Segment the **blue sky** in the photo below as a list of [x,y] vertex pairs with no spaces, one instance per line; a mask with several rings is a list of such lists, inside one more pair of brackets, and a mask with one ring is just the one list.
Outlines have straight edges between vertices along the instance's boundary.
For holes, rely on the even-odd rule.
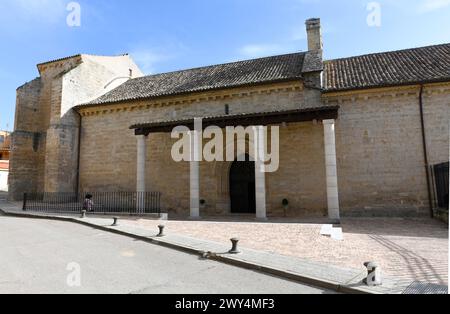
[[68,0],[0,0],[0,35],[2,48],[0,54],[0,129],[13,128],[16,87],[38,76],[36,64],[41,62],[79,53],[110,55],[130,53],[143,70],[148,74],[264,56],[307,50],[304,22],[309,17],[321,17],[324,30],[325,58],[330,59],[368,53],[422,46],[450,42],[450,0],[380,0],[381,14],[381,26],[372,28],[367,22],[369,1],[357,0],[199,0],[78,0],[81,7],[81,27],[69,27],[66,21]]

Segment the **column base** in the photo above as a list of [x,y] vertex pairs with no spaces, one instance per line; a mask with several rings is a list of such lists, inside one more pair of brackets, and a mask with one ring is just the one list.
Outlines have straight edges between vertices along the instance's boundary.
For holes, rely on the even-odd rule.
[[332,219],[330,218],[329,220],[330,224],[337,225],[341,225],[341,220],[339,219]]

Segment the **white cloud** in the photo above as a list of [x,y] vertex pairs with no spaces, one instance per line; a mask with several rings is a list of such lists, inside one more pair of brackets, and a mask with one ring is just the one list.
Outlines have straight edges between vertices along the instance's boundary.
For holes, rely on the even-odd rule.
[[169,60],[173,57],[171,55],[159,53],[149,49],[139,49],[131,52],[130,54],[134,60],[145,74],[152,74],[156,73],[156,67],[158,63]]
[[420,15],[442,9],[450,7],[450,0],[382,0],[381,3],[384,7],[384,5],[392,7],[398,10],[406,11],[412,14],[416,15]]
[[434,11],[445,8],[450,6],[450,0],[422,0],[418,7],[418,11],[421,13],[426,13]]
[[61,0],[2,0],[0,3],[0,10],[3,16],[2,20],[11,22],[12,21],[18,22],[19,21],[38,21],[41,23],[53,23],[59,21],[59,20],[64,21],[62,18],[67,15],[66,6],[69,1]]
[[281,45],[273,44],[249,44],[240,48],[238,52],[244,57],[249,58],[255,58],[267,56],[281,53],[286,50]]
[[137,42],[130,45],[128,50],[131,56],[145,74],[152,74],[159,73],[162,67],[170,66],[174,59],[185,57],[190,50],[189,47],[185,46],[183,42],[174,37],[166,36],[161,42],[154,42],[150,39]]

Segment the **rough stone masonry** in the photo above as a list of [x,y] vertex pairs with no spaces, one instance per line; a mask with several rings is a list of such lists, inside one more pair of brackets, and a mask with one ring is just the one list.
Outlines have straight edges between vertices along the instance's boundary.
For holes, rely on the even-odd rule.
[[[138,177],[147,191],[161,191],[163,210],[188,216],[196,205],[200,209],[199,215],[226,215],[232,213],[246,213],[246,208],[238,208],[243,196],[250,209],[252,201],[264,205],[263,215],[296,217],[336,215],[393,216],[429,215],[433,199],[433,187],[428,188],[426,166],[448,161],[450,106],[450,44],[374,54],[334,60],[323,60],[323,44],[319,19],[307,20],[308,51],[150,76],[144,76],[129,56],[107,57],[80,55],[49,62],[38,65],[40,77],[17,89],[16,119],[11,160],[10,199],[19,200],[25,192],[66,192],[135,191]],[[276,172],[266,174],[255,201],[255,179],[249,168],[241,167],[248,176],[232,174],[233,162],[200,162],[198,169],[199,203],[193,205],[191,200],[193,182],[189,162],[174,162],[169,155],[174,141],[160,126],[174,126],[189,119],[209,117],[215,121],[224,121],[226,116],[237,117],[229,120],[233,126],[252,119],[257,123],[272,123],[280,126],[280,169]],[[144,152],[143,173],[137,174],[138,142],[136,135],[144,131]],[[129,129],[133,125],[141,125],[138,130]]]

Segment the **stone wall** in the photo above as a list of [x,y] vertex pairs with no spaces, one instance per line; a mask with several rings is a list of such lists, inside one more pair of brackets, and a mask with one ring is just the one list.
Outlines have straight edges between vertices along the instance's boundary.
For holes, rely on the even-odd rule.
[[73,192],[77,191],[78,167],[78,161],[79,115],[71,109],[77,105],[96,98],[128,80],[131,73],[135,77],[140,77],[142,73],[129,56],[103,57],[84,55],[77,56],[38,65],[40,74],[39,78],[17,89],[16,118],[11,160],[10,198],[16,200],[22,198],[24,192]]
[[9,196],[13,199],[18,199],[22,198],[24,192],[36,192],[39,180],[43,180],[44,175],[40,172],[43,156],[45,156],[45,137],[42,126],[42,122],[45,118],[45,112],[40,105],[41,97],[41,92],[44,86],[42,80],[38,78],[17,89],[17,93],[15,123],[15,130],[12,135],[12,141],[10,161],[9,190]]
[[129,79],[130,69],[135,76],[143,75],[128,56],[118,57],[107,57],[83,56],[83,62],[60,77],[54,79],[52,94],[52,114],[50,118],[51,123],[47,133],[46,162],[45,169],[45,192],[76,192],[78,183],[78,167],[79,127],[80,119],[78,114],[71,109],[75,106],[92,100],[102,95]]
[[[216,115],[224,115],[225,105],[229,106],[230,114],[301,108],[312,104],[305,104],[301,83],[289,83],[253,88],[239,89],[222,92],[196,94],[198,101],[190,100],[184,103],[183,99],[169,99],[156,103],[144,101],[81,110],[82,116],[81,159],[80,168],[81,178],[80,182],[82,191],[134,191],[136,187],[136,138],[133,131],[129,129],[130,125],[137,122]],[[323,137],[323,126],[319,123],[308,122],[290,124],[280,128],[280,168],[278,172],[267,175],[268,215],[284,215],[282,201],[285,197],[291,202],[287,214],[292,216],[326,214],[326,195]],[[176,140],[170,139],[170,134],[150,134],[147,140],[146,186],[149,191],[162,191],[162,206],[164,210],[184,215],[189,215],[189,162],[175,163],[171,157],[171,149]],[[207,202],[202,210],[203,214],[226,214],[230,212],[229,179],[228,175],[231,163],[223,162],[200,162],[200,197]]]
[[[324,104],[337,104],[341,107],[336,126],[339,190],[342,211],[343,215],[388,216],[428,215],[429,211],[418,99],[420,89],[416,86],[330,94],[323,95]],[[157,101],[141,101],[86,109],[82,110],[81,185],[84,191],[133,191],[136,187],[136,138],[129,126],[137,122],[145,122],[210,115],[223,114],[225,105],[229,105],[231,113],[273,110],[275,103],[278,109],[292,109],[308,105],[301,85],[288,89],[279,87],[270,92],[254,91],[250,88],[226,92],[227,96],[221,92],[191,95],[192,99],[176,98]],[[321,122],[293,123],[280,128],[281,161],[279,172],[266,175],[268,214],[282,217],[285,213],[281,203],[285,197],[290,201],[287,216],[321,216],[327,213],[326,204],[323,129]],[[147,162],[147,189],[163,192],[162,209],[185,215],[189,214],[189,164],[172,162],[170,151],[174,142],[168,134],[151,134],[148,139]],[[425,118],[430,159],[434,164],[448,160],[448,146],[449,94],[448,85],[426,86],[424,96]],[[220,162],[210,163],[202,162],[200,166],[201,180],[200,198],[206,200],[206,205],[200,210],[206,214],[226,214],[230,211],[228,174],[231,163]]]
[[[339,190],[341,205],[341,210],[344,215],[392,215],[396,216],[415,215],[429,215],[429,207],[419,105],[419,86],[361,91],[356,92],[336,93],[324,96],[324,100],[341,106],[336,128],[338,165]],[[446,85],[433,85],[425,87],[424,101],[426,129],[430,163],[449,161],[448,150],[449,144],[448,133],[448,122],[450,118],[450,86]]]
[[[319,91],[306,88],[299,82],[272,84],[148,100],[85,108],[80,110],[81,120],[72,107],[95,98],[125,81],[130,72],[137,76],[142,75],[129,58],[125,56],[117,59],[118,67],[113,67],[114,59],[83,57],[59,61],[39,66],[41,77],[17,89],[16,125],[12,140],[10,187],[10,197],[19,200],[24,192],[44,191],[51,192],[72,192],[77,189],[78,139],[80,134],[80,191],[134,191],[136,187],[136,138],[129,128],[134,123],[199,117],[225,114],[226,107],[230,114],[306,108],[319,105],[340,105],[340,111],[336,126],[339,190],[341,210],[344,215],[427,215],[429,210],[419,109],[419,86],[410,86],[323,94],[321,100]],[[280,168],[277,172],[266,174],[268,215],[284,216],[285,212],[281,204],[284,198],[289,200],[288,216],[321,216],[327,214],[323,128],[320,121],[288,124],[280,127]],[[147,190],[163,192],[162,209],[185,215],[189,214],[189,163],[175,163],[169,155],[174,141],[168,134],[153,134],[148,137],[147,164]],[[430,165],[448,161],[450,106],[450,84],[426,84],[423,95],[426,134]],[[210,163],[202,162],[200,166],[201,178],[201,198],[207,202],[201,212],[208,214],[227,214],[230,210],[229,187],[229,171],[231,163],[222,162]]]
[[448,136],[449,132],[450,116],[450,84],[443,85],[439,84],[424,87],[423,102],[427,144],[429,160],[429,164],[433,165],[449,161],[449,140]]

